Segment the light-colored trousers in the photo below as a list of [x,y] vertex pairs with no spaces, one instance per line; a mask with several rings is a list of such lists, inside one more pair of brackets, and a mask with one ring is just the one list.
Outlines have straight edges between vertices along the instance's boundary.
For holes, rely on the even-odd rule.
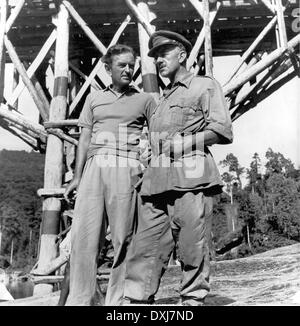
[[[80,183],[74,210],[74,216],[72,224],[72,241],[70,263],[70,292],[66,305],[92,305],[96,291],[97,259],[99,253],[104,242],[107,223],[105,215],[107,215],[111,233],[112,242],[114,249],[114,260],[108,285],[105,305],[120,305],[122,302],[124,287],[125,262],[128,246],[131,240],[134,228],[136,209],[136,193],[134,186],[140,176],[141,169],[137,160],[115,156],[110,158],[110,165],[107,159],[97,154],[87,160]],[[112,167],[114,158],[117,160],[117,165]],[[122,161],[121,168],[118,160]]]

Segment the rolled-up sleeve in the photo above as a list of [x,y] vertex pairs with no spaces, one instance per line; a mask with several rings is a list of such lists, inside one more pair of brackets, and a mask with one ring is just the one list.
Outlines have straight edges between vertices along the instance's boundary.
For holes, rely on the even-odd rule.
[[221,87],[219,83],[214,79],[210,79],[208,85],[207,89],[202,96],[201,100],[204,111],[206,123],[204,130],[211,130],[215,132],[221,136],[220,144],[227,144],[232,143],[233,140],[232,123],[228,107]]
[[84,105],[79,118],[78,122],[78,126],[92,129],[93,123],[93,117],[91,105],[91,94],[89,94],[86,98]]

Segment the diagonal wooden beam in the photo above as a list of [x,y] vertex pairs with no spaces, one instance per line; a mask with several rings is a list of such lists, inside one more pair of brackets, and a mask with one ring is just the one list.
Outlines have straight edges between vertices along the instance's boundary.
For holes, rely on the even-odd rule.
[[7,18],[6,27],[6,32],[7,34],[18,16],[23,7],[25,3],[25,0],[19,0],[17,3],[17,4],[11,12],[11,13],[8,19]]
[[0,107],[0,116],[1,116],[12,122],[25,128],[26,129],[30,130],[39,136],[43,142],[46,142],[47,132],[46,134],[45,128],[41,125],[37,123],[31,121],[26,118],[22,115],[17,112],[13,111],[10,110],[7,105],[6,105],[2,103]]
[[[69,66],[74,72],[85,80],[89,77],[87,76],[71,62],[69,62]],[[92,87],[96,90],[100,90],[101,88],[99,84],[94,80],[93,82],[92,80],[91,87]]]
[[9,55],[15,67],[18,71],[22,79],[34,101],[41,115],[44,120],[48,120],[48,113],[41,100],[39,97],[37,92],[33,84],[28,76],[27,77],[26,71],[15,50],[12,44],[6,35],[4,38],[5,45]]
[[[73,101],[70,106],[69,109],[69,117],[73,111],[80,101],[82,97],[97,74],[100,69],[103,65],[103,63],[100,59],[93,69]],[[113,37],[113,38],[108,47],[108,48],[117,43],[118,40],[124,30],[130,21],[127,16],[123,22],[119,27],[116,33],[119,37]],[[105,54],[107,50],[105,47],[105,51],[104,55]]]
[[66,7],[70,14],[82,29],[98,50],[103,54],[107,53],[106,52],[106,48],[103,43],[99,40],[92,30],[89,28],[87,24],[81,17],[77,12],[73,6],[71,5],[69,1],[67,1],[63,0],[62,2],[65,7]]
[[203,20],[204,18],[204,14],[203,3],[198,0],[189,0],[189,1],[194,7],[197,11],[201,17]]
[[[237,88],[238,88],[247,82],[258,74],[271,65],[281,56],[286,52],[286,50],[282,48],[278,48],[269,54],[260,61],[250,68],[241,74],[235,77],[233,80],[223,87],[223,89],[225,96],[227,96],[233,91]],[[292,39],[288,42],[288,47],[293,48],[300,45],[300,34],[298,34]]]
[[274,14],[275,14],[275,10],[271,2],[269,1],[271,0],[261,0],[262,3]]
[[[187,61],[187,69],[190,70],[196,59],[205,39],[205,26],[203,26],[200,32],[192,50]],[[215,19],[221,4],[218,2],[213,10],[210,11],[209,16],[209,22],[211,26]],[[200,12],[199,15],[201,15]]]
[[278,81],[265,90],[264,90],[257,95],[254,100],[250,102],[246,105],[239,106],[231,115],[232,121],[234,121],[237,119],[243,114],[249,110],[254,107],[266,98],[278,90],[278,89],[291,80],[297,75],[296,71],[294,71],[289,74],[283,77]]
[[37,143],[36,139],[30,136],[17,128],[15,124],[15,126],[8,123],[5,119],[1,118],[0,119],[0,126],[15,136],[19,138],[35,150],[38,150]]
[[[31,79],[35,72],[41,64],[43,61],[45,57],[51,48],[53,44],[56,39],[56,34],[57,36],[56,30],[53,30],[36,57],[28,69],[27,68],[26,75],[27,75],[29,79]],[[10,105],[13,105],[23,91],[26,85],[22,82],[20,82],[15,89],[11,96],[7,100]]]
[[126,3],[129,8],[135,16],[138,21],[143,27],[150,37],[155,31],[155,30],[153,27],[141,13],[137,6],[136,5],[132,0],[125,0]]
[[240,62],[234,70],[230,77],[226,83],[226,84],[230,82],[235,75],[240,71],[241,67],[242,67],[253,52],[261,42],[264,38],[270,31],[275,25],[277,21],[277,16],[274,16],[264,29],[261,32],[250,46],[243,54],[241,58]]

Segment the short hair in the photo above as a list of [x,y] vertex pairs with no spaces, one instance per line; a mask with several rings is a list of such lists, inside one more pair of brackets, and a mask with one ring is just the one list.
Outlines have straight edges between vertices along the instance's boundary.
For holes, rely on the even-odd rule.
[[133,58],[136,59],[136,55],[132,47],[122,44],[117,44],[112,46],[107,50],[106,54],[101,58],[101,60],[102,62],[107,64],[110,65],[112,64],[112,57],[124,53],[133,53],[131,54],[135,57]]

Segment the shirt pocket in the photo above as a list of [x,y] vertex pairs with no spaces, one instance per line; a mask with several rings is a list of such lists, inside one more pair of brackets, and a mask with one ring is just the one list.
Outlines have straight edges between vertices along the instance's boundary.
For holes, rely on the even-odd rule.
[[184,127],[187,122],[191,121],[196,117],[198,117],[201,113],[200,109],[199,111],[199,106],[197,102],[197,99],[191,98],[180,98],[170,104],[170,109],[172,113],[172,118],[173,122],[179,126],[180,126]]

